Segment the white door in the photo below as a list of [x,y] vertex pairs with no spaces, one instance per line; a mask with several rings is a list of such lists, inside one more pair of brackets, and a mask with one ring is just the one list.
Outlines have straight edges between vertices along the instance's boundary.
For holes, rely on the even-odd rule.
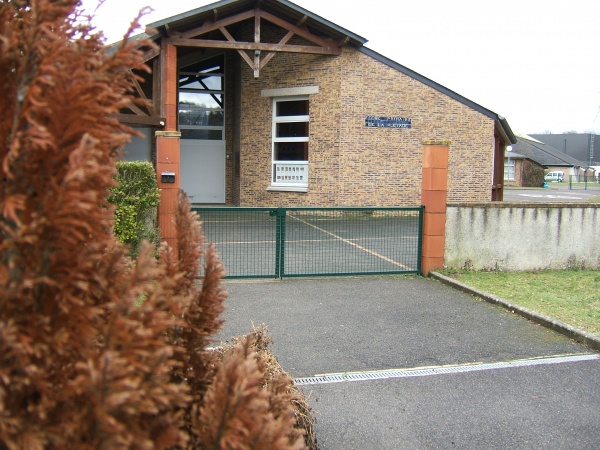
[[181,178],[181,187],[187,194],[191,203],[225,203],[225,141],[185,139],[181,139],[181,164],[180,168]]

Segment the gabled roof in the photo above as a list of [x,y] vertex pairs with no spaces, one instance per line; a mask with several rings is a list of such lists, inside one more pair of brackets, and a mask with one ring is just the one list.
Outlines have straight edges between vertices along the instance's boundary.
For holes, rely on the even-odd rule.
[[544,166],[582,167],[586,167],[586,164],[560,151],[529,136],[521,134],[517,134],[517,142],[513,147],[513,151]]
[[[260,8],[291,23],[297,23],[302,22],[304,26],[314,33],[321,36],[348,42],[352,46],[359,47],[366,43],[366,39],[339,26],[287,0],[260,0]],[[220,18],[235,15],[253,8],[257,4],[257,0],[223,0],[171,17],[149,24],[148,27],[157,29],[164,36],[168,30],[178,30],[196,26],[200,22],[216,17]]]
[[543,168],[541,164],[534,160],[530,158],[520,154],[513,150],[511,152],[507,151],[505,154],[505,161],[508,160],[521,160],[528,161],[531,163]]

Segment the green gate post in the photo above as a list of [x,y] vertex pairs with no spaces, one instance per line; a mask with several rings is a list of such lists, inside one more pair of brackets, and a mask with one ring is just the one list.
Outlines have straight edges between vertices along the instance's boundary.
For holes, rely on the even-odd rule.
[[422,271],[422,256],[423,236],[423,232],[424,216],[425,208],[422,204],[419,208],[418,231],[418,239],[417,264],[417,268],[416,272],[420,274]]
[[276,256],[275,273],[276,278],[283,278],[285,271],[285,236],[286,214],[286,208],[279,208],[275,211],[276,215]]

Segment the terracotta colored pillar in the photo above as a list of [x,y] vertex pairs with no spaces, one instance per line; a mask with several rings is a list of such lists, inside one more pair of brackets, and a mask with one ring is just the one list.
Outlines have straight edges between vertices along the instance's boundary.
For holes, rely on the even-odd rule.
[[158,186],[160,190],[160,197],[158,211],[158,223],[161,234],[162,240],[167,242],[172,248],[176,248],[176,240],[175,215],[178,196],[180,189],[180,133],[176,131],[156,131],[157,149],[157,166],[156,164]]
[[445,238],[446,207],[447,193],[449,141],[423,141],[423,150],[421,203],[424,207],[423,238],[421,265],[421,274],[427,277],[432,270],[443,268],[444,260]]
[[178,81],[177,58],[177,49],[174,45],[166,44],[162,50],[162,62],[163,70],[162,85],[164,104],[164,113],[166,122],[165,127],[166,131],[177,131],[177,99]]
[[163,84],[164,113],[166,118],[165,131],[156,131],[157,159],[157,179],[160,192],[160,200],[158,208],[158,222],[162,240],[166,241],[171,247],[176,248],[176,230],[174,222],[177,200],[180,189],[180,134],[177,130],[177,95],[178,83],[177,60],[177,48],[172,45],[165,45],[162,50]]

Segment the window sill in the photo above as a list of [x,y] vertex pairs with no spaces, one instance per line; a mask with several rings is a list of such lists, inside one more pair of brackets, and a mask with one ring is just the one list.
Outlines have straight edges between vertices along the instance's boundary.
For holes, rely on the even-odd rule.
[[275,185],[271,185],[267,187],[268,192],[269,191],[275,191],[294,192],[308,192],[308,186],[289,186]]

